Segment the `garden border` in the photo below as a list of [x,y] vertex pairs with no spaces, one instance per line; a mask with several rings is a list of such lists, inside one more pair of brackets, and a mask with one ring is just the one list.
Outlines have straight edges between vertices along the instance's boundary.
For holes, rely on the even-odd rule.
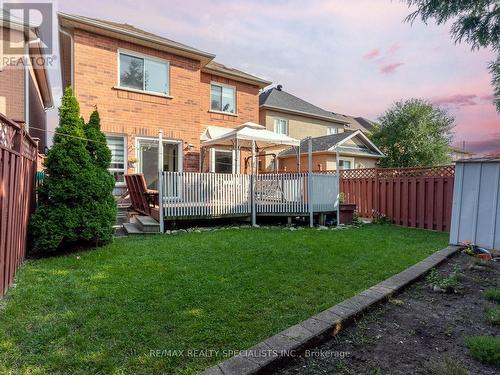
[[451,245],[438,251],[425,259],[401,272],[334,306],[317,314],[302,322],[288,328],[270,337],[237,355],[226,360],[204,371],[201,375],[238,375],[257,374],[267,370],[290,357],[287,354],[305,349],[338,334],[350,321],[376,304],[383,301],[409,284],[417,280],[431,269],[459,251],[460,247]]

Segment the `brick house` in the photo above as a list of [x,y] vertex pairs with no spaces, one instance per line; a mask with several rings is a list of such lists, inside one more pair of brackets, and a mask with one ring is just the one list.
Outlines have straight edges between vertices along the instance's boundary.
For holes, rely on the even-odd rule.
[[[185,45],[138,29],[132,26],[80,16],[59,13],[61,69],[63,87],[72,86],[80,105],[82,114],[86,120],[97,105],[100,114],[102,130],[107,136],[112,153],[112,164],[110,169],[116,178],[117,187],[124,186],[124,174],[134,172],[144,173],[148,186],[155,187],[157,176],[157,139],[159,130],[163,130],[164,144],[164,171],[200,171],[200,138],[207,127],[234,128],[246,122],[259,122],[259,90],[269,85],[268,81],[225,66],[214,61],[215,55]],[[234,165],[243,159],[230,151],[220,149],[209,152],[202,164],[214,172],[230,172],[242,167]]]
[[[336,152],[331,148],[341,141],[343,146],[340,150],[339,164],[342,169],[373,168],[383,155],[365,135],[374,124],[364,118],[341,115],[323,109],[283,90],[282,86],[278,85],[261,93],[259,110],[260,122],[269,130],[301,140],[309,137],[313,137],[313,170],[336,170]],[[292,172],[297,170],[297,151],[291,149],[261,158],[259,166],[261,170],[273,171],[278,163],[278,169]],[[307,142],[302,141],[301,148],[300,170],[307,171]]]
[[[53,107],[53,99],[47,71],[40,50],[40,44],[32,42],[28,46],[27,41],[36,38],[39,29],[11,21],[7,22],[0,17],[0,113],[12,120],[25,126],[31,136],[39,139],[38,146],[38,152],[44,152],[47,142],[47,126],[46,111]],[[24,46],[24,53],[13,53],[8,49],[9,45]],[[29,65],[20,61],[30,61]]]

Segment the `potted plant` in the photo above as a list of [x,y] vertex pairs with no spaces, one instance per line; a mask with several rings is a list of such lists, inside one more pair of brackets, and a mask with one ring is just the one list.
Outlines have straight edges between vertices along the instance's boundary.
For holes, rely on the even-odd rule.
[[343,192],[339,194],[340,214],[340,224],[351,225],[353,221],[354,215],[356,208],[356,204],[350,203],[345,203],[345,192],[344,194]]

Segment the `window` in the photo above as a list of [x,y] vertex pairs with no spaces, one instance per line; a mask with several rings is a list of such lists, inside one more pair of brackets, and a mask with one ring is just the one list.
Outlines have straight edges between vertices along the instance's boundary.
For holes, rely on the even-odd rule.
[[111,151],[111,161],[110,165],[109,170],[114,177],[117,184],[125,184],[124,177],[126,169],[125,137],[121,136],[116,136],[106,135],[106,139],[108,147]]
[[233,173],[233,152],[224,150],[214,150],[213,172],[218,173]]
[[288,120],[284,119],[275,119],[274,122],[274,132],[280,134],[288,135]]
[[119,66],[120,71],[119,82],[120,87],[149,92],[169,95],[169,63],[167,62],[151,58],[136,56],[120,52],[119,57],[120,61]]
[[235,114],[235,88],[230,86],[213,83],[211,85],[211,96],[210,94],[211,105],[210,107],[212,111],[216,111],[230,113]]
[[343,170],[350,169],[351,169],[351,161],[349,160],[339,160],[339,165],[340,169],[345,169]]
[[327,130],[327,135],[329,135],[338,134],[338,130],[340,130],[336,127],[328,127]]

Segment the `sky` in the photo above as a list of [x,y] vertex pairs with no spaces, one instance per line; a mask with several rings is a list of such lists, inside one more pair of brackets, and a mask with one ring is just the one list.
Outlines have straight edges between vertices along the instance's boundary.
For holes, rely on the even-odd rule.
[[[487,65],[494,57],[493,52],[485,49],[473,52],[467,44],[455,44],[449,34],[450,24],[437,26],[431,21],[427,26],[418,20],[411,25],[403,21],[411,11],[406,4],[397,0],[322,0],[298,1],[267,0],[198,1],[190,0],[177,1],[155,0],[146,1],[128,0],[59,0],[57,6],[60,11],[129,24],[202,50],[216,54],[216,61],[283,85],[284,90],[323,108],[338,113],[365,117],[374,121],[395,101],[412,97],[425,98],[448,109],[457,118],[453,144],[461,146],[464,140],[466,148],[479,154],[500,150],[500,116],[495,110]],[[61,95],[59,71],[55,67],[50,71],[56,99]],[[49,117],[54,127],[58,120],[54,110]]]

